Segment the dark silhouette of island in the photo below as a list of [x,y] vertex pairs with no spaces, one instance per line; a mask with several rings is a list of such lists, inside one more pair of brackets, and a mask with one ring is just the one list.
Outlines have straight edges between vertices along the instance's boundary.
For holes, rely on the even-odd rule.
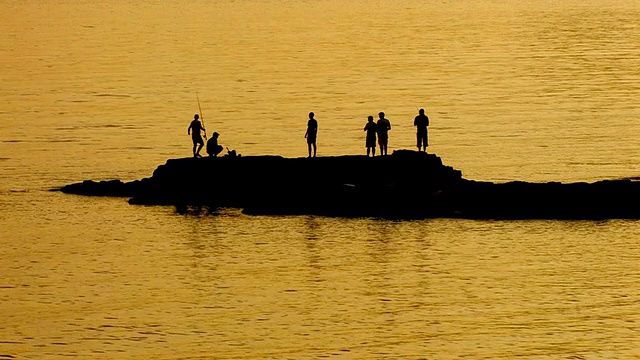
[[[519,181],[503,183],[483,182],[463,179],[461,171],[444,165],[438,156],[417,151],[397,150],[389,156],[371,158],[364,155],[317,157],[312,162],[305,158],[285,158],[278,156],[235,156],[171,159],[156,169],[150,178],[128,182],[118,180],[102,181],[86,181],[65,186],[60,189],[64,193],[94,196],[115,196],[128,197],[131,204],[150,205],[171,205],[180,208],[191,206],[218,208],[230,207],[243,209],[243,213],[258,215],[297,215],[306,214],[341,217],[376,217],[394,219],[456,218],[481,219],[640,219],[640,182],[631,179],[598,181],[594,183],[534,183]],[[193,186],[193,178],[202,179],[206,186]],[[372,170],[390,175],[383,177],[371,176]]]

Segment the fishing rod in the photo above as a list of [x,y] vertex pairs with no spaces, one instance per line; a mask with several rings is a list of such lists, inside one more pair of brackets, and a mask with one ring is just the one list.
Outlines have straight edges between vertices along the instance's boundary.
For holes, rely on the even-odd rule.
[[196,95],[199,109],[200,117],[202,123],[202,127],[204,131],[204,135],[205,141],[207,138],[206,131],[204,121],[201,107],[199,99],[198,93],[196,90]]

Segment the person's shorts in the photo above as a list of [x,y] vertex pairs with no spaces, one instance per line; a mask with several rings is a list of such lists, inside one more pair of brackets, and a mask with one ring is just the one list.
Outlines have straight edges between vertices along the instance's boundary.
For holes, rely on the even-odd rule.
[[419,131],[421,132],[417,132],[417,147],[419,148],[423,146],[424,145],[425,147],[428,146],[428,132],[426,131]]
[[223,147],[220,145],[216,145],[218,146],[208,146],[207,149],[207,153],[212,156],[217,155],[223,151]]
[[376,147],[376,137],[372,136],[374,137],[367,136],[366,141],[366,147]]
[[192,140],[194,145],[199,144],[205,145],[203,139],[201,135],[195,135],[197,136],[192,136]]
[[378,143],[381,145],[387,145],[388,141],[388,134],[386,133],[379,133],[378,136]]
[[316,136],[314,135],[312,136],[308,136],[307,139],[307,143],[310,144],[314,144],[316,141]]

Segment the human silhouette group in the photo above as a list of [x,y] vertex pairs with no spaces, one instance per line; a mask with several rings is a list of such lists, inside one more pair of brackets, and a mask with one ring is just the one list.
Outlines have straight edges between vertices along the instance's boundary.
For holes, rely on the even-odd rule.
[[[365,145],[367,150],[367,156],[375,156],[376,152],[376,146],[379,145],[381,156],[388,154],[388,148],[389,132],[392,128],[389,120],[385,118],[385,112],[379,112],[377,122],[374,122],[374,116],[368,116],[367,121],[363,129],[366,133]],[[428,145],[428,134],[429,118],[425,114],[424,109],[419,109],[419,113],[414,119],[414,125],[416,128],[417,150],[425,152]],[[317,152],[317,147],[316,143],[318,128],[318,123],[313,112],[310,112],[307,124],[307,129],[305,136],[308,146],[308,157],[312,157],[312,146],[313,148],[313,157],[315,157]]]
[[[376,146],[379,145],[380,149],[380,156],[387,155],[389,134],[391,127],[390,121],[386,119],[384,112],[379,112],[377,122],[374,122],[374,116],[368,116],[367,121],[363,129],[366,133],[366,145],[367,156],[376,156]],[[419,113],[414,119],[414,125],[416,128],[416,142],[418,150],[426,153],[428,145],[428,134],[429,118],[425,114],[424,109],[419,109]],[[200,152],[205,144],[202,136],[203,132],[206,140],[206,130],[203,124],[200,120],[199,114],[195,114],[188,128],[188,134],[192,136],[194,157],[201,157]],[[310,112],[306,131],[304,136],[306,140],[309,158],[316,157],[317,149],[318,122],[315,118],[314,112]],[[207,142],[206,151],[210,157],[215,157],[222,152],[223,147],[218,142],[219,134],[215,131]]]
[[[190,124],[188,128],[188,135],[192,135],[193,149],[193,157],[201,157],[200,152],[204,145],[204,141],[202,137],[203,133],[206,140],[206,130],[203,125],[199,118],[200,118],[199,114],[195,114],[193,119]],[[206,149],[207,154],[211,157],[215,157],[223,150],[222,146],[218,144],[219,133],[214,132],[211,138],[207,140]]]
[[387,155],[388,135],[388,131],[392,129],[389,120],[385,118],[384,112],[379,112],[379,120],[375,124],[373,116],[368,116],[368,121],[363,129],[366,131],[366,140],[367,156],[375,156],[376,150],[376,138],[380,148],[380,155]]

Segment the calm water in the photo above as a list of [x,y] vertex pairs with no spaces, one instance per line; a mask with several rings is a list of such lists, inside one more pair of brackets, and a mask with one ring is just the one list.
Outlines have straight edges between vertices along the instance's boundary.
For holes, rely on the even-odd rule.
[[[635,0],[537,1],[317,1],[267,0],[146,2],[142,5],[111,0],[98,2],[0,0],[0,203],[0,359],[54,359],[71,357],[109,359],[272,359],[294,358],[412,359],[640,359],[640,223],[636,221],[473,221],[442,219],[409,222],[311,217],[248,217],[233,209],[212,213],[177,214],[172,207],[130,207],[124,199],[76,197],[47,190],[84,179],[140,179],[169,158],[190,156],[190,139],[185,132],[200,100],[207,129],[221,133],[220,143],[246,155],[273,154],[294,157],[307,155],[303,136],[308,112],[315,111],[319,122],[318,155],[363,154],[365,117],[384,111],[391,122],[390,150],[414,147],[413,117],[421,106],[431,118],[430,149],[472,180],[588,181],[640,176],[640,4]],[[206,179],[193,179],[197,186],[208,187]]]

